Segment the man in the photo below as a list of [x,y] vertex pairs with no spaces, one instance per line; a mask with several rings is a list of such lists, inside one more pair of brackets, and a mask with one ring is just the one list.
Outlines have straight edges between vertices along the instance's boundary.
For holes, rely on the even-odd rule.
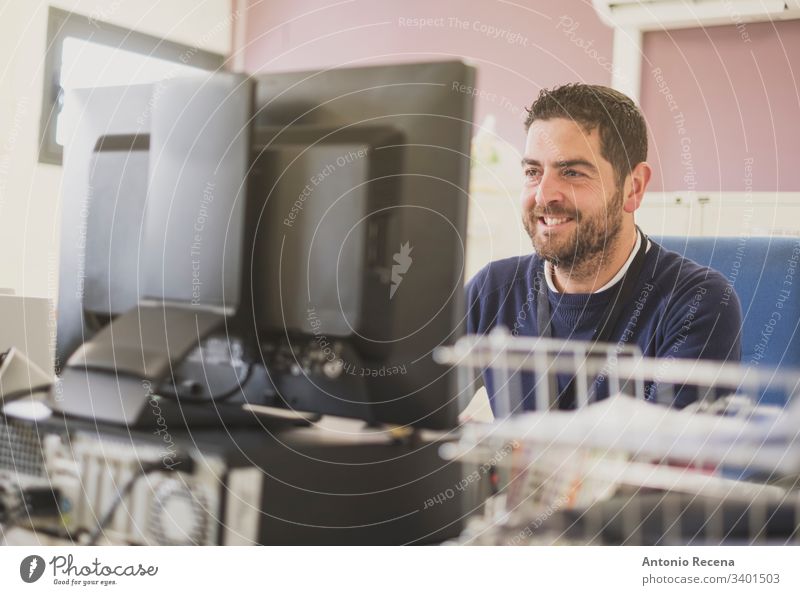
[[[740,357],[741,307],[723,275],[665,249],[646,237],[634,224],[634,212],[640,205],[652,173],[646,161],[647,137],[644,117],[626,95],[604,86],[573,84],[542,91],[531,107],[526,123],[527,137],[523,159],[522,219],[536,253],[493,262],[480,271],[467,286],[469,333],[483,334],[502,324],[513,334],[638,345],[646,356],[739,361]],[[569,378],[559,378],[558,407],[574,407],[574,393]],[[697,398],[695,391],[678,390],[671,404],[680,407]],[[532,378],[522,383],[524,408],[533,409]],[[655,401],[658,392],[650,384],[647,397]],[[491,399],[493,388],[490,375],[485,377]]]

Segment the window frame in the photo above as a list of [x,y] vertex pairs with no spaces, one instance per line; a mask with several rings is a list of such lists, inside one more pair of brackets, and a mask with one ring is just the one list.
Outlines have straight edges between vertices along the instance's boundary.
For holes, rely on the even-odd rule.
[[72,37],[147,56],[200,68],[211,72],[223,69],[226,59],[223,55],[164,39],[51,6],[48,13],[47,35],[45,57],[38,160],[41,163],[61,165],[63,161],[63,147],[56,142],[57,121],[61,108],[60,103],[63,99],[63,90],[60,85],[63,44],[66,38]]

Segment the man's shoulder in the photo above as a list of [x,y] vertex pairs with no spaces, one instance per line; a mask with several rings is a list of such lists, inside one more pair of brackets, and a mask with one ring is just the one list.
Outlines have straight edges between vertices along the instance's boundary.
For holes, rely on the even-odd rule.
[[484,297],[506,290],[515,285],[524,285],[532,282],[533,273],[538,265],[539,260],[535,253],[528,255],[516,256],[490,262],[474,275],[467,285],[468,294]]

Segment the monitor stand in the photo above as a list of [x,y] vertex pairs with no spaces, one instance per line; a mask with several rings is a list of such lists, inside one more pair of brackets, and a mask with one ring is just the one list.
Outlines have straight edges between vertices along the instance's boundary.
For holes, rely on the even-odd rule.
[[305,423],[304,417],[289,419],[247,409],[240,403],[187,403],[157,395],[157,387],[186,357],[191,350],[223,324],[224,314],[185,306],[158,304],[142,304],[114,319],[90,340],[83,344],[70,359],[50,392],[49,405],[55,410],[69,417],[86,419],[134,428],[150,428],[168,423],[176,427],[204,428],[261,426],[267,418],[276,417],[275,423]]
[[307,425],[319,418],[318,414],[293,411],[242,402],[208,403],[181,403],[180,398],[159,396],[151,392],[147,381],[99,371],[76,370],[67,368],[50,393],[49,404],[51,408],[68,417],[122,426],[137,430],[164,431],[164,427],[177,430],[303,426]]

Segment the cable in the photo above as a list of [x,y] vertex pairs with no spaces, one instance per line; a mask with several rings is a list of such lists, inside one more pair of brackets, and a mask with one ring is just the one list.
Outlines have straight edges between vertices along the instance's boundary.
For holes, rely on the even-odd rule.
[[236,385],[230,389],[218,395],[211,395],[207,397],[195,397],[179,395],[175,393],[162,391],[160,386],[158,392],[159,396],[180,402],[185,403],[202,404],[223,402],[237,395],[242,387],[248,383],[252,376],[254,368],[254,364],[252,362],[248,364],[245,374],[241,379],[237,379]]
[[[6,394],[2,389],[3,383],[0,377],[0,402],[5,403],[20,398],[47,391],[49,391],[52,385],[52,381],[45,385],[40,385],[33,387],[29,387],[10,392]],[[13,357],[14,348],[12,347],[4,351],[0,352],[0,365],[4,363],[7,357]],[[22,363],[26,363],[26,359],[23,355],[22,359]]]
[[[96,545],[99,538],[111,520],[118,507],[123,500],[130,492],[134,486],[137,480],[150,474],[156,471],[171,472],[171,469],[162,465],[161,461],[155,461],[142,464],[137,471],[123,486],[118,492],[116,497],[107,511],[99,521],[96,527],[89,537],[88,545]],[[192,464],[181,470],[191,474],[193,466]],[[193,463],[192,457],[184,456],[188,462]]]
[[49,391],[52,385],[51,383],[46,385],[39,385],[39,386],[22,389],[5,394],[0,394],[0,399],[4,402],[10,402],[19,398]]

